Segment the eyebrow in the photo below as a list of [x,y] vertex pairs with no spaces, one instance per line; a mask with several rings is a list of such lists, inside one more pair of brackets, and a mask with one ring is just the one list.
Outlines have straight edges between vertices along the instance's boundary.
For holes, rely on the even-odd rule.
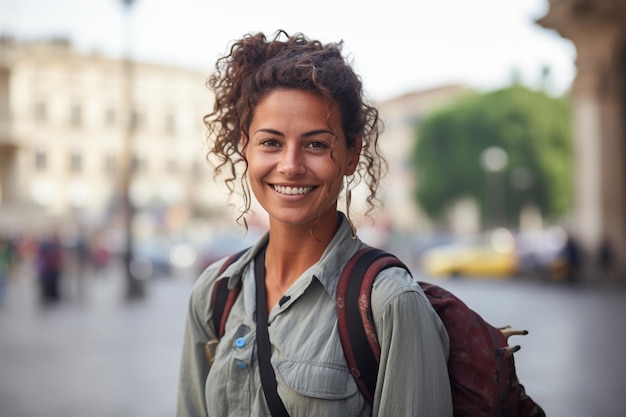
[[[335,136],[335,134],[333,131],[325,129],[318,129],[311,131],[307,132],[300,136],[303,138],[307,138],[313,136],[315,136],[321,134],[329,134]],[[284,134],[282,132],[269,128],[262,128],[255,131],[255,134],[261,132],[263,132],[271,134],[278,136],[284,137]]]

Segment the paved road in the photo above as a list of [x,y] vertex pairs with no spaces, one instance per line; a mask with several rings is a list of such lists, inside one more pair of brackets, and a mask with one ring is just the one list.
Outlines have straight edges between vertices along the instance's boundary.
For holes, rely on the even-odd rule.
[[[55,308],[43,309],[38,306],[33,281],[26,276],[11,286],[0,312],[0,417],[170,417],[174,414],[180,344],[190,280],[168,279],[151,281],[146,300],[129,304],[123,301],[123,282],[116,274],[85,282],[82,291],[76,291],[75,281],[67,283],[68,300]],[[623,352],[626,341],[626,290],[614,288],[574,288],[562,285],[520,281],[503,282],[454,280],[441,282],[493,324],[527,328],[531,334],[515,341],[523,346],[516,356],[518,373],[529,394],[544,407],[549,417],[626,417],[626,400],[623,383],[626,367]]]

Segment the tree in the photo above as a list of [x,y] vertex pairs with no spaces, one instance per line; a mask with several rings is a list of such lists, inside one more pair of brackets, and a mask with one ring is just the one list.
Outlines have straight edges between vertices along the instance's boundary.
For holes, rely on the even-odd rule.
[[530,204],[537,206],[544,217],[557,218],[565,213],[571,205],[572,142],[569,101],[565,98],[553,98],[544,93],[517,85],[485,94],[476,94],[463,98],[454,105],[427,118],[416,128],[417,138],[413,156],[417,178],[416,200],[433,220],[440,218],[448,206],[461,198],[472,197],[478,202],[484,217],[494,213],[487,213],[488,174],[481,166],[481,153],[491,147],[498,147],[506,152],[509,161],[501,174],[501,192],[506,202],[503,213],[507,223],[515,222],[524,206]]

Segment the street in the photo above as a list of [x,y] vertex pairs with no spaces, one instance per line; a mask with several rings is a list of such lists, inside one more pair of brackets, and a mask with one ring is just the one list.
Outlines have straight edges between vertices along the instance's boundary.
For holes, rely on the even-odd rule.
[[[46,308],[39,306],[35,282],[26,275],[11,283],[0,311],[0,417],[172,417],[175,411],[178,367],[187,299],[192,283],[191,279],[161,279],[150,281],[144,301],[124,302],[124,281],[114,271],[101,277],[91,277],[79,287],[76,279],[67,283],[69,297],[59,305]],[[434,281],[453,292],[495,326],[509,325],[529,330],[529,336],[511,338],[511,344],[520,344],[523,348],[515,355],[518,375],[528,394],[542,406],[549,417],[620,417],[626,415],[626,401],[622,384],[626,370],[623,349],[626,344],[626,289],[614,287],[572,287],[565,284],[515,280],[501,281],[459,279]]]

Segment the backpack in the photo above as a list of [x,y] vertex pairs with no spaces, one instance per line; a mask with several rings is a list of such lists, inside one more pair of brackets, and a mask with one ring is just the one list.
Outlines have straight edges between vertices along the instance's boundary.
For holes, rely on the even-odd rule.
[[[526,335],[526,331],[512,330],[508,327],[494,328],[453,294],[438,286],[424,282],[418,282],[447,330],[450,341],[448,364],[454,417],[545,417],[545,412],[527,394],[517,378],[513,354],[521,347],[508,345],[508,337],[512,335]],[[367,246],[357,252],[348,262],[341,273],[337,290],[338,326],[343,350],[349,368],[360,391],[367,401],[372,405],[377,376],[380,353],[370,303],[372,285],[379,272],[390,267],[401,267],[410,272],[407,266],[396,257],[382,250]],[[241,289],[241,279],[235,288],[228,290],[228,279],[221,279],[214,284],[211,300],[214,325],[219,339],[223,336],[229,312]],[[220,269],[219,275],[245,251],[229,257]]]

